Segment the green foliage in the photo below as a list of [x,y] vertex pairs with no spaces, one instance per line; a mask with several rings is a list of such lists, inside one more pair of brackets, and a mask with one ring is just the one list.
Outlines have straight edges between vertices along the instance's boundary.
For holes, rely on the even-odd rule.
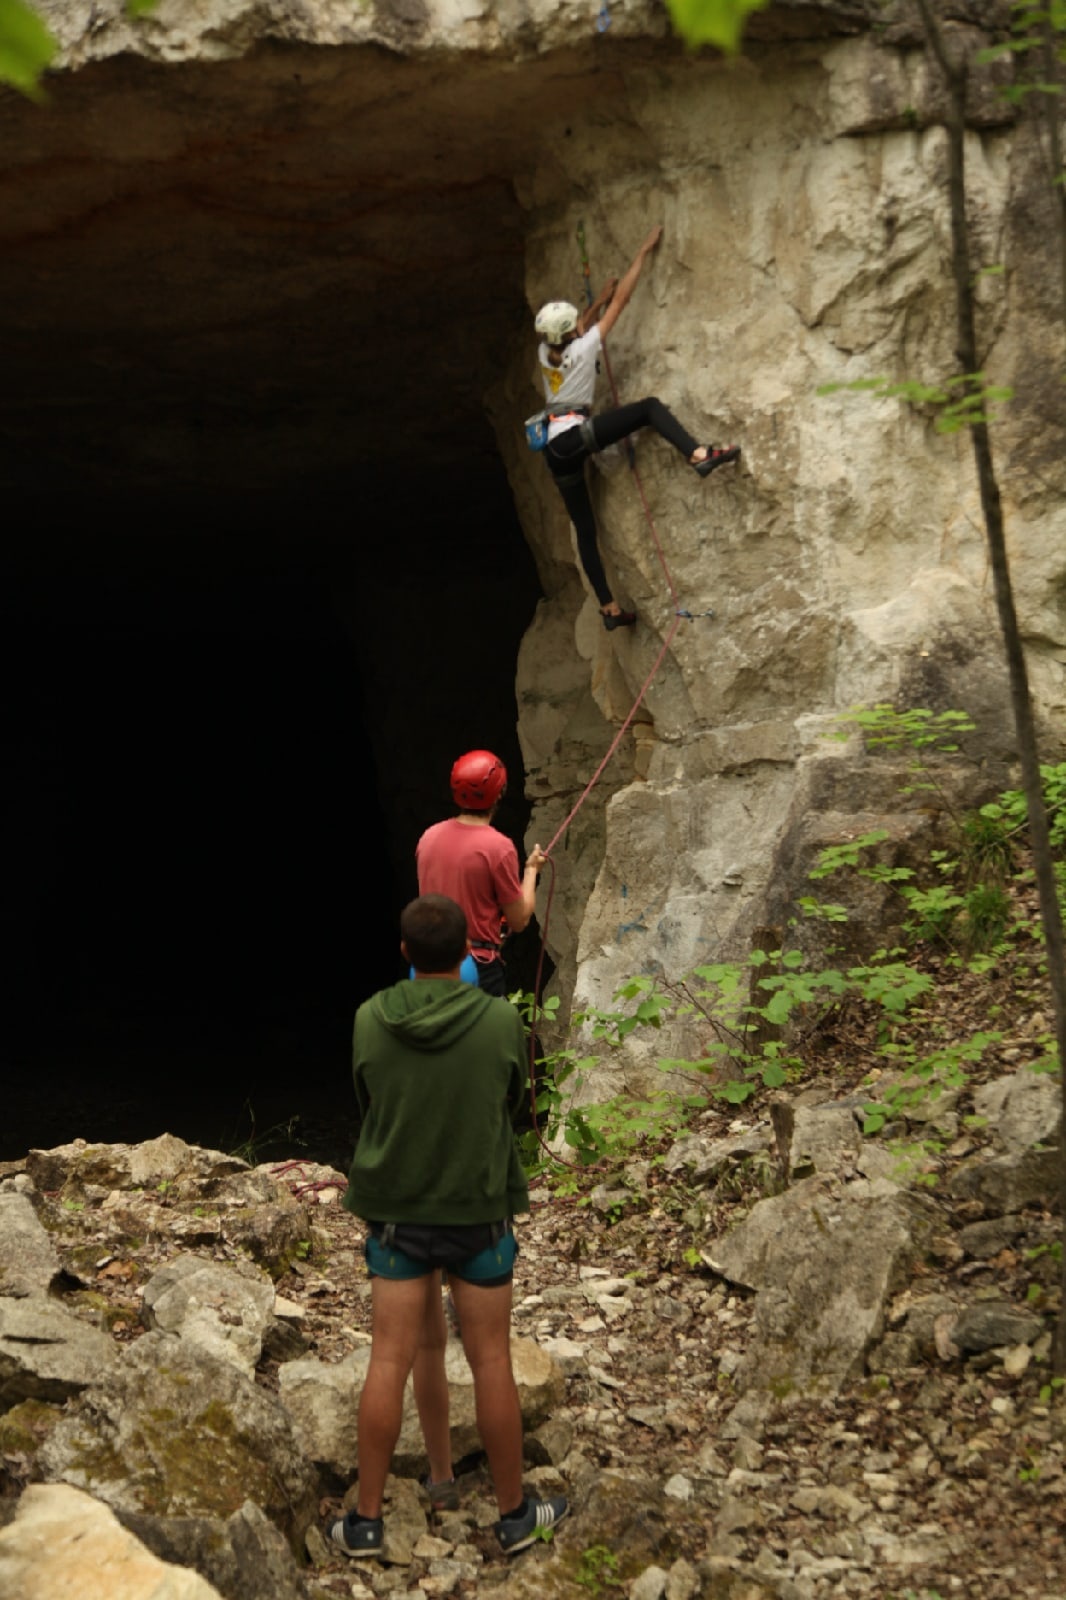
[[[1048,814],[1050,837],[1053,850],[1062,851],[1066,845],[1066,762],[1057,764],[1041,764],[1040,769],[1043,795]],[[999,796],[998,807],[981,807],[981,815],[988,814],[989,823],[999,823],[999,829],[990,829],[1008,841],[1024,832],[1028,826],[1027,804],[1023,790],[1010,790]]]
[[[1012,872],[1017,840],[1028,823],[1023,792],[1011,791],[967,814],[957,814],[931,761],[958,753],[957,738],[975,727],[967,714],[956,710],[934,713],[919,707],[901,711],[884,703],[868,707],[855,707],[841,720],[843,727],[830,737],[847,738],[854,726],[860,729],[868,747],[908,751],[911,780],[901,787],[904,794],[934,793],[957,832],[955,852],[931,851],[930,860],[943,881],[933,885],[912,883],[914,869],[868,859],[869,853],[888,838],[886,830],[871,830],[855,839],[824,849],[810,875],[815,881],[847,869],[896,891],[907,908],[906,931],[914,938],[939,944],[961,957],[1002,947],[1014,927],[1014,908],[1004,885]],[[1066,840],[1066,764],[1042,767],[1048,806],[1055,820],[1054,838],[1059,849]],[[1061,875],[1066,889],[1066,866]]]
[[289,1154],[294,1147],[305,1148],[307,1142],[301,1131],[299,1114],[295,1114],[261,1132],[257,1125],[254,1107],[250,1100],[246,1100],[243,1108],[250,1124],[250,1130],[243,1138],[232,1143],[228,1153],[252,1166],[260,1164],[271,1158]]
[[749,15],[765,6],[769,0],[666,0],[675,31],[691,46],[710,44],[729,54],[735,54],[739,49],[744,26]]
[[[840,729],[828,737],[846,740],[854,727],[861,731],[866,748],[908,752],[912,759],[912,770],[925,776],[928,785],[928,757],[958,754],[958,737],[976,730],[968,713],[952,709],[937,713],[921,707],[900,709],[884,701],[870,706],[855,706],[839,717]],[[913,792],[911,788],[905,788],[904,793]]]
[[[40,78],[53,61],[57,50],[56,41],[37,12],[21,0],[0,0],[0,83],[7,83],[33,99],[41,101],[45,98],[40,86]],[[151,13],[159,0],[126,0],[125,11],[130,18],[136,20]]]
[[30,97],[37,99],[43,98],[39,85],[40,76],[52,61],[56,51],[56,43],[38,14],[20,0],[0,0],[0,82],[6,82]]
[[886,1088],[879,1099],[865,1102],[862,1107],[864,1116],[863,1131],[867,1134],[878,1134],[887,1123],[930,1100],[935,1101],[946,1088],[961,1087],[967,1080],[966,1065],[979,1061],[990,1047],[1002,1040],[1002,1033],[993,1031],[983,1031],[953,1045],[946,1045],[919,1057],[913,1044],[893,1042],[883,1045],[884,1054],[904,1067],[904,1077]]
[[598,1596],[604,1587],[619,1586],[621,1581],[618,1575],[619,1562],[617,1557],[606,1545],[598,1544],[586,1548],[582,1553],[576,1574],[577,1583],[588,1590],[594,1596]]
[[[840,845],[826,847],[820,854],[817,865],[807,874],[810,879],[816,881],[828,876],[845,868],[856,870],[865,851],[889,838],[887,830],[875,829]],[[866,876],[870,869],[864,869]]]
[[[591,1007],[575,1013],[572,1024],[597,1048],[583,1055],[569,1042],[540,1061],[537,1117],[549,1141],[562,1137],[575,1168],[624,1160],[639,1146],[673,1138],[714,1098],[735,1106],[800,1078],[813,1042],[834,1012],[858,1005],[880,1012],[877,1043],[893,1077],[862,1106],[867,1135],[889,1132],[901,1121],[927,1119],[926,1103],[966,1083],[969,1070],[1003,1035],[989,1029],[921,1053],[907,1037],[907,1018],[932,987],[933,979],[900,949],[881,949],[861,965],[811,967],[800,949],[755,950],[746,960],[707,962],[676,982],[639,974],[618,987],[611,1010]],[[908,938],[945,947],[958,965],[964,951],[973,972],[988,971],[1007,955],[1018,936],[1039,938],[1039,928],[1019,927],[1006,885],[1016,873],[1016,843],[1026,819],[1022,794],[1009,790],[996,801],[953,819],[956,849],[931,851],[928,866],[940,881],[917,883],[915,870],[870,858],[890,837],[879,828],[824,850],[810,875],[814,880],[849,872],[887,887],[903,901]],[[959,737],[975,727],[967,714],[957,711],[900,710],[885,704],[853,708],[844,721],[861,729],[866,744],[910,755],[908,792],[939,788],[932,763],[957,754]],[[670,1087],[640,1098],[622,1094],[601,1104],[578,1104],[589,1076],[642,1029],[660,1031],[667,1022],[687,1028],[693,1047],[684,1057],[660,1057],[658,1066],[676,1078]],[[936,1183],[930,1160],[941,1147],[933,1140],[896,1147],[901,1169],[919,1184]],[[1066,763],[1042,769],[1059,847],[1066,841]],[[832,923],[847,918],[843,907],[811,897],[800,898],[800,912]],[[513,996],[533,1025],[557,1018],[558,1001],[547,1001],[534,1018],[531,996]],[[532,1134],[522,1148],[527,1167],[540,1171],[550,1165]],[[1032,1070],[1057,1071],[1053,1039],[1040,1040],[1046,1052]],[[1025,968],[1040,982],[1039,964]]]
[[815,391],[820,397],[841,391],[873,393],[881,398],[901,400],[910,405],[932,407],[935,413],[934,425],[938,433],[950,434],[978,423],[988,424],[992,419],[992,406],[1013,399],[1014,389],[986,383],[984,372],[957,375],[936,386],[911,380],[894,381],[884,376],[822,385]]

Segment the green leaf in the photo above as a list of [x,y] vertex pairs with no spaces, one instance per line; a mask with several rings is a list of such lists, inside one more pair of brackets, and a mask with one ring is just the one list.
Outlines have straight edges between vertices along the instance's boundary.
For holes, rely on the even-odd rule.
[[793,1009],[794,1001],[792,994],[783,990],[774,993],[765,1007],[759,1009],[760,1013],[771,1024],[777,1026],[783,1025],[788,1019]]
[[722,1099],[732,1104],[741,1104],[754,1094],[756,1086],[752,1082],[733,1080],[723,1086],[714,1090],[713,1093],[716,1098]]
[[690,47],[709,43],[730,54],[737,53],[747,16],[753,12],[762,9],[769,0],[666,0],[675,29]]
[[7,82],[30,97],[39,100],[44,97],[39,85],[39,77],[52,60],[56,52],[56,43],[38,14],[19,0],[0,0],[0,82]]

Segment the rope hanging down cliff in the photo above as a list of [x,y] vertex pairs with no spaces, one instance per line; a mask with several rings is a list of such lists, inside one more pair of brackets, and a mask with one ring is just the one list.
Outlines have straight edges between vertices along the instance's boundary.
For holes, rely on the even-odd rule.
[[[682,607],[636,461],[630,436],[642,426],[651,426],[678,449],[702,478],[740,456],[739,447],[699,446],[660,401],[654,397],[622,407],[604,339],[629,300],[645,261],[662,238],[662,228],[653,229],[621,281],[611,279],[594,299],[583,221],[576,232],[587,304],[583,314],[567,302],[548,302],[537,315],[536,328],[543,339],[539,354],[548,409],[525,424],[530,447],[542,450],[576,529],[582,563],[600,602],[605,627],[609,630],[636,623],[636,612],[622,611],[609,592],[596,545],[595,524],[584,476],[586,459],[613,443],[624,441],[632,476],[675,613],[659,652],[628,713],[588,783],[544,850],[551,872],[534,985],[534,996],[541,992],[544,955],[555,889],[554,848],[586,801],[631,724],[675,638],[681,619],[692,619],[694,613]],[[601,355],[615,408],[592,419],[590,412]],[[530,1084],[534,1129],[540,1139],[536,1121],[535,1049],[530,1031]]]

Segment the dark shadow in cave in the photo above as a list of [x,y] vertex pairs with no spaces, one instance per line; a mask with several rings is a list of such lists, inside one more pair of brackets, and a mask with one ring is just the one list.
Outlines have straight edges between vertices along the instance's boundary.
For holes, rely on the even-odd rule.
[[426,484],[408,474],[274,487],[269,495],[182,492],[37,501],[18,556],[7,550],[0,614],[8,660],[3,916],[14,956],[6,1015],[5,1103],[0,1159],[74,1139],[138,1141],[165,1132],[227,1150],[254,1139],[254,1158],[299,1152],[345,1165],[351,1144],[350,1027],[355,1005],[401,973],[395,932],[398,910],[414,891],[413,846],[419,830],[448,810],[447,773],[457,750],[482,742],[499,749],[515,777],[501,825],[520,842],[527,819],[515,732],[514,659],[540,590],[488,431],[477,473]]

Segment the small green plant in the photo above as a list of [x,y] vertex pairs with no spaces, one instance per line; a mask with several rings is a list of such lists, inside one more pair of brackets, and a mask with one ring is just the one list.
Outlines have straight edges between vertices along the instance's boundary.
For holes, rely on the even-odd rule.
[[1043,1405],[1049,1405],[1056,1395],[1061,1396],[1063,1388],[1066,1384],[1066,1378],[1059,1376],[1052,1378],[1039,1389],[1039,1402]]
[[244,1138],[232,1144],[228,1153],[252,1166],[262,1163],[272,1156],[276,1157],[290,1154],[294,1148],[306,1148],[306,1141],[302,1135],[300,1114],[295,1114],[265,1130],[259,1132],[254,1107],[249,1099],[244,1106],[250,1125],[250,1131]]
[[946,1089],[962,1087],[968,1079],[967,1066],[980,1061],[988,1049],[1002,1040],[1002,1034],[995,1031],[981,1031],[968,1039],[943,1046],[920,1057],[911,1043],[890,1043],[883,1046],[883,1052],[891,1061],[903,1063],[904,1077],[884,1089],[879,1099],[865,1102],[862,1107],[864,1116],[863,1131],[867,1134],[877,1134],[891,1121],[936,1100]]
[[902,1186],[910,1184],[931,1188],[936,1186],[938,1179],[937,1173],[930,1169],[931,1159],[939,1155],[944,1147],[942,1143],[934,1140],[924,1140],[917,1142],[892,1141],[887,1147],[896,1160],[896,1164],[891,1173],[892,1181]]
[[594,1596],[599,1595],[604,1587],[619,1586],[618,1568],[619,1564],[617,1556],[605,1545],[598,1544],[586,1548],[582,1553],[575,1576],[577,1583],[588,1590]]

